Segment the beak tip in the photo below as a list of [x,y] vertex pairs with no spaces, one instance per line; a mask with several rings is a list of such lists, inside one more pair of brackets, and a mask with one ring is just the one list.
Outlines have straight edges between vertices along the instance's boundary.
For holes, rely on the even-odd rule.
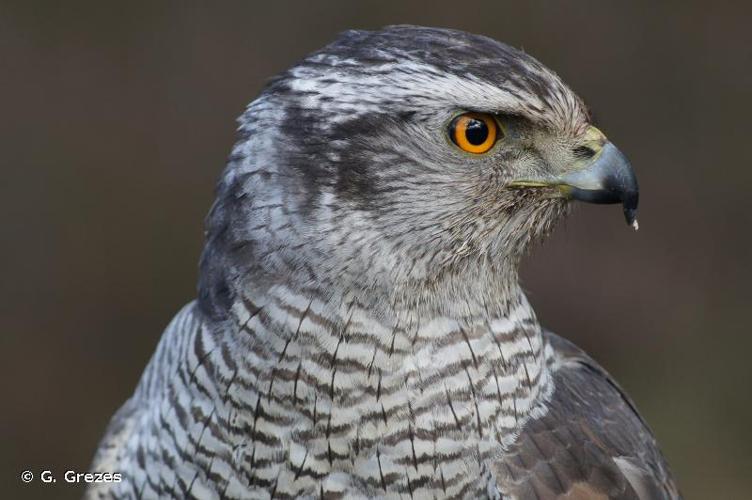
[[639,224],[637,218],[637,208],[630,208],[624,207],[624,213],[627,224],[635,230],[636,232],[639,228]]

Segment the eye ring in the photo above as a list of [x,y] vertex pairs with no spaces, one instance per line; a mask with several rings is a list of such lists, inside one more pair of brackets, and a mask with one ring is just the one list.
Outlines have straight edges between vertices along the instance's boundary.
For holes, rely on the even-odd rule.
[[492,115],[484,113],[469,112],[457,116],[449,123],[449,136],[453,143],[466,152],[474,154],[480,154],[485,153],[491,149],[496,142],[499,135],[499,127],[497,122]]

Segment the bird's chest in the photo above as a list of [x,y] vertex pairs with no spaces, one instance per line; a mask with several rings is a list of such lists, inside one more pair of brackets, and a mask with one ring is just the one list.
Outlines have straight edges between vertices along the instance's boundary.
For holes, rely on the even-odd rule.
[[234,460],[245,472],[248,486],[274,481],[291,495],[332,491],[358,492],[371,496],[392,492],[414,493],[460,492],[477,487],[486,461],[502,453],[533,406],[539,402],[548,385],[544,350],[534,327],[491,323],[461,326],[453,322],[439,321],[410,336],[397,332],[381,343],[357,334],[334,341],[325,356],[305,356],[306,348],[288,346],[283,360],[266,370],[258,370],[244,383],[235,383],[243,400],[249,401],[248,410],[227,421],[241,433],[235,433]]

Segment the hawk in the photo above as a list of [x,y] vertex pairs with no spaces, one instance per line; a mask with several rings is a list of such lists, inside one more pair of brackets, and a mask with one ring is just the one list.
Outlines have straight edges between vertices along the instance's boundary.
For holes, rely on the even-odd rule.
[[239,136],[220,180],[207,223],[206,244],[201,258],[197,300],[184,307],[169,324],[132,397],[114,416],[94,460],[94,470],[121,472],[122,481],[95,485],[86,494],[92,498],[464,498],[651,499],[680,498],[677,488],[653,435],[629,398],[599,365],[571,343],[542,328],[518,281],[518,266],[530,243],[547,234],[569,209],[571,200],[621,204],[628,223],[636,226],[638,184],[628,161],[593,123],[583,102],[551,71],[525,53],[488,38],[447,29],[396,26],[377,31],[349,31],[270,81],[239,119]]

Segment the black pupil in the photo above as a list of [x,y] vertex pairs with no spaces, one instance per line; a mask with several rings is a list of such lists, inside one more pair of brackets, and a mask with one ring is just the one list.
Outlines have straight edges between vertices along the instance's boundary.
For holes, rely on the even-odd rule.
[[477,146],[483,144],[488,137],[489,133],[488,127],[484,121],[476,119],[470,119],[465,130],[465,135],[468,142],[473,145]]

